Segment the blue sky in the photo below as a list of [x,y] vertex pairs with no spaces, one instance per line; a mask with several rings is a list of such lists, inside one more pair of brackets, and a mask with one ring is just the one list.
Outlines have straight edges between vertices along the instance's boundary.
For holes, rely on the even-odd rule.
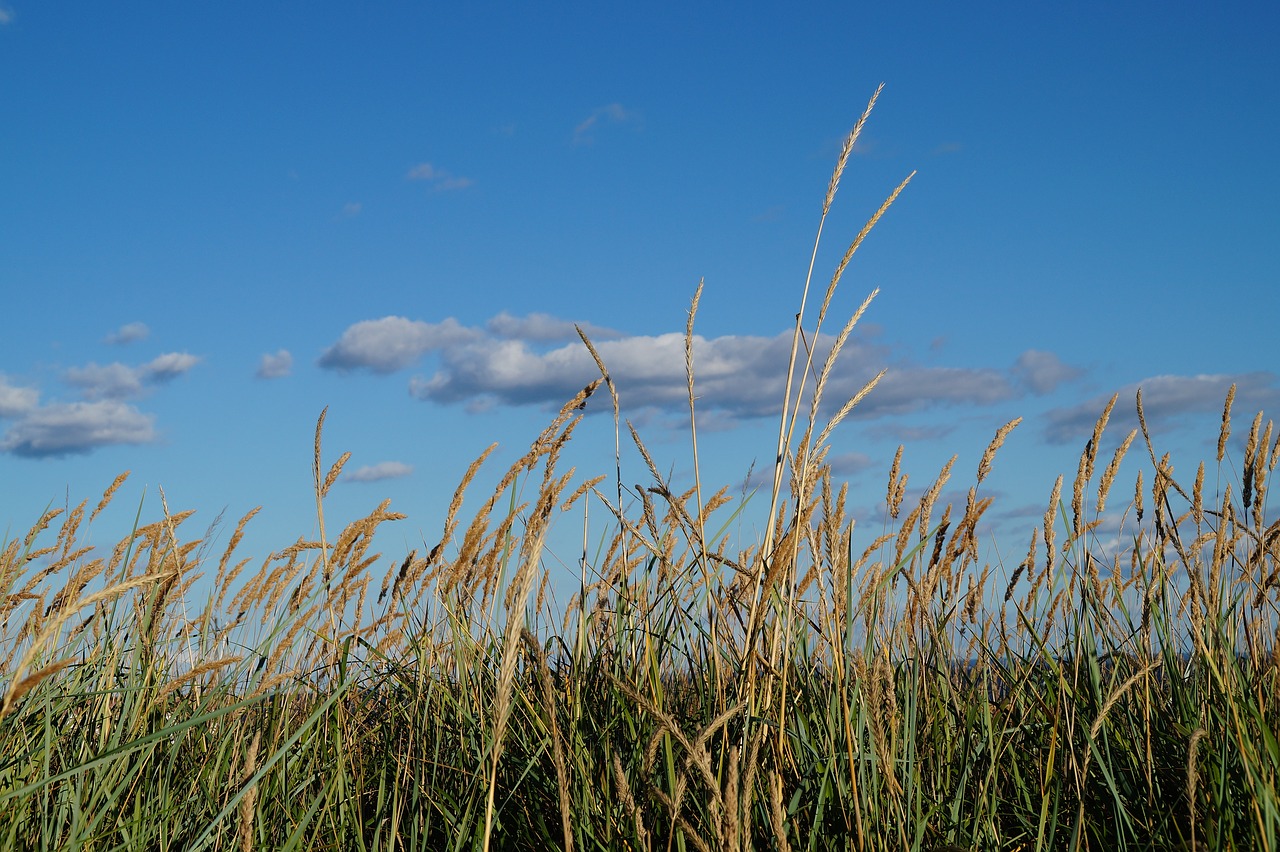
[[[1068,475],[1106,399],[1122,394],[1103,448],[1107,456],[1133,424],[1133,390],[1142,386],[1154,437],[1189,481],[1199,460],[1212,459],[1223,396],[1237,382],[1235,447],[1254,411],[1280,408],[1274,329],[1280,316],[1280,158],[1280,14],[1272,4],[814,3],[799,15],[792,4],[82,4],[0,1],[0,272],[7,320],[0,347],[0,522],[9,537],[23,532],[46,506],[95,498],[123,469],[134,473],[96,537],[110,543],[138,508],[155,518],[162,487],[171,507],[198,510],[186,533],[195,536],[225,508],[229,522],[262,503],[244,548],[258,557],[314,532],[310,432],[327,405],[326,457],[354,453],[328,509],[330,521],[355,519],[386,497],[410,516],[382,536],[388,560],[436,539],[454,486],[472,458],[498,440],[493,478],[594,371],[571,329],[578,322],[594,336],[617,378],[624,409],[679,484],[692,476],[678,336],[699,278],[707,283],[698,316],[703,479],[731,485],[772,459],[785,336],[797,308],[821,202],[841,140],[879,83],[886,86],[842,182],[815,271],[819,288],[864,220],[909,172],[918,174],[860,251],[836,296],[833,331],[874,287],[880,289],[831,391],[848,394],[883,366],[890,374],[837,434],[832,451],[860,523],[877,525],[893,449],[905,442],[904,466],[921,489],[953,453],[959,456],[948,497],[962,501],[984,447],[1000,424],[1023,415],[983,489],[996,496],[992,544],[1005,532],[1022,548],[1058,473]],[[572,458],[583,475],[613,471],[611,418],[588,416]],[[644,467],[628,456],[624,480],[646,482]],[[1125,482],[1146,455],[1135,445]]]

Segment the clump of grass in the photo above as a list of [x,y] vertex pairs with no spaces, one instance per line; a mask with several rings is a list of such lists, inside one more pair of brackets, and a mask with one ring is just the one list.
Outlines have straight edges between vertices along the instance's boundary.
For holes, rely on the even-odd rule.
[[[902,182],[847,248],[811,321],[806,282],[796,323],[763,534],[745,549],[729,549],[746,500],[704,487],[697,472],[695,294],[685,331],[694,482],[680,485],[661,475],[635,428],[625,429],[649,469],[650,485],[626,490],[621,473],[621,405],[607,364],[584,334],[602,376],[569,401],[465,523],[460,508],[491,448],[468,469],[449,506],[438,544],[389,561],[370,550],[377,529],[402,517],[384,503],[330,535],[324,501],[348,456],[327,465],[317,422],[313,469],[319,537],[294,541],[254,566],[236,552],[257,509],[242,517],[216,561],[168,508],[105,553],[77,544],[125,480],[117,478],[93,511],[43,512],[26,536],[0,545],[0,834],[9,848],[176,849],[1096,850],[1275,849],[1280,845],[1276,701],[1280,534],[1264,503],[1280,451],[1271,423],[1253,419],[1242,459],[1227,452],[1234,387],[1225,402],[1213,477],[1201,464],[1188,488],[1154,446],[1138,396],[1139,430],[1122,438],[1108,461],[1100,449],[1116,399],[1100,415],[1070,484],[1060,476],[1020,564],[985,564],[976,543],[993,500],[980,489],[1018,419],[996,428],[962,506],[942,503],[956,457],[910,502],[900,447],[885,490],[886,527],[870,535],[857,528],[827,461],[831,433],[880,378],[836,405],[825,399],[834,362],[872,299],[868,298],[814,356],[845,266],[906,183]],[[598,555],[583,554],[579,592],[563,611],[547,602],[543,546],[555,517],[591,503],[610,517]],[[617,437],[613,484],[560,469],[587,398],[603,386],[611,398]],[[1140,434],[1155,474],[1137,477],[1118,540],[1102,529],[1123,460]],[[847,139],[822,206],[820,231],[873,100]],[[193,600],[196,581],[212,577],[203,605]]]

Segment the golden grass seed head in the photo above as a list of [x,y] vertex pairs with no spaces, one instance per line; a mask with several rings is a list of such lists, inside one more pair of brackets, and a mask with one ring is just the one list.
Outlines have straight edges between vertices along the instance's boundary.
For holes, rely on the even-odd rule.
[[27,676],[20,679],[15,678],[0,705],[0,720],[12,712],[14,705],[39,684],[76,662],[75,658],[67,658],[60,661],[47,665]]
[[1226,395],[1221,421],[1220,433],[1217,445],[1216,458],[1219,464],[1223,461],[1224,457],[1226,444],[1230,434],[1230,413],[1236,390],[1236,384],[1232,383]]
[[1107,497],[1117,474],[1120,464],[1137,434],[1137,430],[1131,430],[1120,446],[1116,450],[1112,459],[1103,473],[1098,490],[1096,507],[1095,511],[1097,516],[1101,517],[1104,511]]
[[1264,529],[1264,508],[1267,488],[1266,481],[1270,468],[1266,458],[1267,448],[1270,443],[1273,429],[1273,421],[1268,421],[1265,430],[1255,454],[1255,460],[1253,464],[1253,489],[1254,493],[1253,508],[1253,521],[1255,529],[1260,530]]
[[991,470],[994,457],[1013,429],[1017,427],[1022,421],[1023,417],[1017,417],[1007,423],[998,430],[983,455],[978,466],[977,480],[979,484],[984,480]]
[[1139,469],[1135,482],[1134,503],[1137,523],[1141,524],[1144,512],[1143,503],[1143,474],[1141,469]]
[[90,515],[89,519],[90,524],[110,502],[115,493],[124,484],[131,472],[127,470],[117,476],[110,485],[104,492],[101,499]]
[[1073,538],[1077,539],[1081,536],[1084,510],[1083,500],[1084,489],[1089,477],[1088,473],[1092,463],[1093,446],[1087,444],[1080,457],[1077,473],[1073,482],[1072,511],[1072,530]]
[[904,445],[899,444],[890,470],[886,496],[886,502],[890,517],[896,521],[899,514],[905,492],[906,476],[902,475],[899,479],[901,461],[904,449]]
[[771,772],[769,778],[770,806],[770,815],[776,843],[780,852],[790,852],[791,848],[789,841],[786,817],[786,811],[783,806],[784,798],[781,775],[776,772]]
[[1043,533],[1046,550],[1046,573],[1052,569],[1055,559],[1055,549],[1056,523],[1060,498],[1064,477],[1060,474],[1056,479],[1043,520]]
[[1241,478],[1242,492],[1242,506],[1246,513],[1250,511],[1252,504],[1254,479],[1258,458],[1258,438],[1263,414],[1260,410],[1254,418],[1246,445],[1244,456],[1244,466]]
[[929,534],[928,526],[933,506],[946,482],[949,480],[951,469],[958,457],[954,454],[941,470],[938,476],[933,483],[922,496],[920,503],[920,512],[919,533],[922,542]]
[[823,216],[828,213],[837,191],[840,179],[850,156],[866,122],[870,115],[885,85],[881,83],[874,92],[862,114],[844,140],[841,151],[829,182],[823,205]]
[[947,535],[950,527],[951,505],[947,504],[944,510],[943,516],[934,534],[934,547],[928,563],[928,570],[932,571],[940,565],[941,557],[943,553]]

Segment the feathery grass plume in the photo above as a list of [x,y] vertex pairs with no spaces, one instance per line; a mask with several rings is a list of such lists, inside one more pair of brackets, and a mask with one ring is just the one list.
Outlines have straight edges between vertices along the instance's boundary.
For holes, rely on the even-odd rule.
[[1253,490],[1254,494],[1252,519],[1255,528],[1261,531],[1264,527],[1264,510],[1267,486],[1267,475],[1271,469],[1267,459],[1267,448],[1270,443],[1273,430],[1273,421],[1268,420],[1265,430],[1255,454],[1255,459],[1253,465]]
[[[620,405],[616,386],[602,358],[594,345],[582,329],[575,324],[575,329],[597,367],[609,393],[612,408],[615,444],[615,476],[617,505],[620,511],[622,506],[623,489],[621,469],[620,430],[621,421],[620,414]],[[622,528],[622,523],[620,518],[620,531]]]
[[564,852],[573,852],[574,846],[571,803],[569,798],[570,782],[564,751],[564,745],[558,722],[559,714],[556,701],[556,694],[546,656],[533,633],[522,627],[521,637],[536,666],[538,680],[542,693],[542,700],[548,732],[552,742],[552,754],[557,784],[558,801],[561,817]]
[[1121,444],[1115,451],[1112,459],[1104,470],[1098,489],[1095,513],[1097,517],[1101,517],[1104,511],[1107,497],[1111,489],[1121,463],[1137,434],[1137,430],[1131,430]]
[[769,811],[775,839],[779,852],[790,852],[791,848],[788,838],[787,822],[783,802],[784,797],[781,776],[777,771],[770,773],[769,777],[770,807]]
[[1197,820],[1199,809],[1199,805],[1197,797],[1197,750],[1199,742],[1209,733],[1204,727],[1197,727],[1190,736],[1188,744],[1186,774],[1186,804],[1190,821],[1190,828],[1189,847],[1192,852],[1197,852]]
[[[1149,452],[1150,459],[1153,466],[1159,469],[1164,462],[1157,460],[1146,421],[1141,389],[1136,393],[1136,409],[1140,429]],[[1186,500],[1191,500],[1179,484],[1170,476],[1165,483],[1165,489],[1161,498],[1171,488]],[[1159,526],[1161,507],[1166,505],[1159,499],[1155,504],[1157,525]],[[1169,454],[1165,453],[1165,463]],[[1172,466],[1168,472],[1172,474]]]
[[[834,366],[850,335],[879,292],[877,287],[867,296],[834,339],[816,379],[815,388],[811,402],[809,418],[810,423],[815,423],[827,383],[834,370]],[[829,434],[834,426],[855,403],[850,401],[825,429],[823,434]],[[819,314],[818,325],[824,320],[830,298],[834,291],[834,279]],[[880,380],[878,375],[856,395],[854,399],[861,399]],[[812,350],[806,346],[806,370],[811,368]],[[818,447],[825,443],[825,438],[821,438],[815,443]]]
[[143,575],[108,587],[64,605],[56,612],[48,616],[13,670],[11,684],[0,707],[0,717],[7,715],[17,697],[17,690],[23,682],[23,672],[28,668],[40,651],[76,613],[100,602],[114,599],[133,589],[155,584],[163,580],[168,575]]
[[127,470],[117,476],[104,492],[101,499],[89,516],[89,523],[92,523],[95,518],[100,514],[111,501],[115,493],[124,484],[131,472]]
[[884,87],[883,81],[877,88],[868,102],[863,112],[845,139],[835,168],[829,182],[823,205],[823,214],[828,213],[834,199],[841,177],[856,143],[869,116]]
[[606,475],[597,475],[597,476],[584,480],[560,506],[560,512],[566,512],[584,495],[605,479]]
[[724,787],[724,822],[721,832],[723,847],[732,850],[740,850],[742,839],[741,827],[740,753],[737,746],[731,746],[729,750],[727,777]]
[[899,479],[901,461],[905,445],[900,444],[897,449],[890,470],[886,496],[886,501],[890,518],[896,520],[900,512],[901,504],[905,494],[907,475],[903,473]]
[[[240,819],[238,825],[237,836],[241,852],[251,852],[255,848],[253,831],[256,812],[256,803],[258,788],[256,783],[252,783],[243,795],[240,804]],[[261,739],[261,731],[257,730],[254,734],[247,753],[242,783],[249,783],[257,770],[257,755]]]
[[43,681],[51,677],[76,662],[75,658],[67,658],[43,667],[29,675],[20,679],[15,674],[13,682],[6,694],[3,704],[0,708],[0,720],[13,711],[13,706]]
[[1006,605],[1012,598],[1014,589],[1020,577],[1034,567],[1036,560],[1036,546],[1039,530],[1033,528],[1030,538],[1027,554],[1023,562],[1019,564],[1009,581],[1002,600]]
[[1230,413],[1236,390],[1236,386],[1234,382],[1228,390],[1225,399],[1221,422],[1221,426],[1217,445],[1216,458],[1219,465],[1223,460],[1227,441],[1230,435]]
[[951,468],[959,456],[953,455],[945,464],[931,486],[926,490],[919,503],[920,516],[919,523],[919,533],[920,541],[924,541],[930,533],[928,528],[933,506],[940,494],[941,490],[950,477]]
[[[317,421],[313,449],[313,473],[318,531],[320,540],[320,551],[319,562],[322,566],[321,578],[327,593],[333,576],[329,547],[327,543],[323,501],[345,464],[351,456],[351,452],[344,452],[321,479],[322,461],[321,444],[323,424],[327,413],[327,405],[322,411]],[[330,606],[326,611],[331,635],[336,637],[339,617]]]
[[155,696],[158,703],[168,695],[180,689],[184,685],[201,677],[210,672],[240,663],[244,660],[244,655],[233,655],[201,663],[185,673],[174,678],[161,687]]
[[1258,440],[1263,412],[1258,412],[1252,423],[1244,454],[1243,472],[1241,476],[1241,496],[1243,511],[1247,514],[1251,511],[1255,476],[1255,471],[1258,459]]
[[[1084,490],[1087,484],[1091,480],[1094,462],[1098,448],[1096,442],[1100,437],[1101,430],[1110,412],[1109,404],[1095,426],[1093,435],[1087,442],[1081,454],[1076,475],[1073,482],[1072,511],[1072,539],[1079,539],[1083,531],[1084,503]],[[1116,401],[1114,396],[1110,402]]]
[[1062,486],[1064,480],[1063,475],[1060,474],[1054,484],[1047,509],[1044,516],[1042,527],[1046,552],[1045,574],[1050,573],[1055,562],[1056,552],[1055,548],[1056,522]]
[[1089,443],[1088,464],[1085,474],[1085,480],[1091,480],[1093,475],[1095,458],[1100,447],[1101,438],[1119,394],[1115,393],[1110,399],[1095,424]]
[[248,560],[241,561],[228,574],[227,567],[233,554],[243,539],[244,530],[250,520],[260,512],[263,507],[257,506],[244,515],[237,524],[219,561],[214,583],[215,595],[212,604],[206,611],[210,613],[221,608],[223,600],[230,586],[239,572]]
[[849,398],[833,416],[824,427],[814,446],[825,448],[832,432],[847,416],[878,384],[888,373],[888,369],[881,369],[877,374],[859,389],[853,396]]
[[508,601],[502,652],[494,702],[492,731],[489,746],[489,785],[485,811],[483,849],[489,850],[492,835],[498,763],[503,749],[504,736],[510,716],[517,661],[517,649],[524,624],[524,610],[527,605],[533,577],[539,563],[548,527],[548,520],[566,480],[560,480],[555,488],[549,487],[558,451],[581,418],[572,415],[580,410],[601,381],[597,380],[587,386],[562,408],[550,427],[543,432],[535,446],[546,456],[546,470],[536,507],[527,524]]
[[980,484],[990,472],[995,455],[1013,429],[1022,422],[1023,417],[1016,417],[997,430],[996,434],[984,453],[979,464],[977,474],[977,483]]
[[[812,351],[808,355],[800,379],[799,388],[795,389],[796,369],[809,291],[823,228],[840,177],[848,158],[838,162],[828,189],[828,198],[824,203],[803,288],[789,355],[774,467],[774,473],[768,518],[776,517],[782,482],[783,470],[798,415],[799,404],[804,395],[804,382],[812,361]],[[844,266],[870,230],[897,197],[907,181],[904,181],[874,215],[851,245],[828,286],[824,307],[829,304],[831,295],[842,274]],[[763,575],[762,570],[757,572],[759,578],[753,597],[748,632],[753,633],[756,627]],[[774,551],[774,529],[771,524],[767,529],[761,553],[770,554]],[[818,330],[825,315],[825,309],[819,312]],[[861,127],[859,123],[854,130],[860,133]]]
[[1139,525],[1142,522],[1144,513],[1143,500],[1144,489],[1143,486],[1143,474],[1140,468],[1137,474],[1135,481],[1134,503],[1136,520]]
[[[620,803],[625,811],[633,821],[636,834],[642,848],[649,848],[649,834],[645,826],[643,815],[630,788],[626,774],[617,751],[612,749],[610,754],[614,780],[619,793]],[[566,852],[572,848],[566,842]]]

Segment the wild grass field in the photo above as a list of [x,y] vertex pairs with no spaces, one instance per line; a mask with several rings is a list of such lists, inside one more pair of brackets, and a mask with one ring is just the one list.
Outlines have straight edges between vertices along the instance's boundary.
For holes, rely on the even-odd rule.
[[[914,503],[905,499],[907,476],[896,458],[883,497],[891,524],[869,533],[846,512],[847,493],[826,464],[831,432],[867,392],[828,406],[825,380],[869,299],[835,334],[830,356],[815,364],[805,345],[821,332],[844,268],[906,180],[853,239],[813,313],[806,282],[797,321],[771,485],[751,498],[765,523],[761,539],[738,553],[728,547],[744,517],[743,498],[707,484],[676,492],[617,411],[617,388],[587,337],[601,376],[568,402],[468,519],[459,510],[486,452],[458,486],[435,547],[388,557],[370,551],[376,528],[400,517],[387,503],[344,526],[325,516],[325,499],[348,456],[327,461],[317,421],[313,465],[319,538],[292,542],[263,561],[236,552],[254,511],[240,519],[221,554],[184,528],[191,513],[165,508],[106,552],[80,543],[124,479],[116,479],[95,506],[45,512],[25,535],[0,545],[0,848],[32,850],[873,850],[1280,850],[1276,684],[1280,649],[1280,523],[1267,524],[1267,487],[1280,452],[1273,424],[1252,416],[1243,457],[1228,452],[1233,395],[1226,396],[1215,459],[1177,461],[1185,479],[1150,438],[1139,395],[1102,410],[1074,474],[1046,484],[1045,514],[1017,565],[982,563],[977,543],[993,501],[981,486],[1015,421],[996,425],[963,505],[941,505],[950,463]],[[610,395],[619,439],[633,442],[651,469],[647,487],[625,487],[614,457],[583,479],[562,460],[590,394]],[[600,552],[583,554],[578,593],[565,611],[548,603],[543,548],[553,523],[579,524],[585,502],[610,531]],[[1113,406],[1137,405],[1141,425],[1109,459],[1099,451]],[[874,99],[846,139],[823,204],[824,219]],[[1126,452],[1148,453],[1154,475],[1122,483],[1116,475]],[[694,297],[685,334],[691,422],[695,419]],[[1100,532],[1104,510],[1127,503],[1119,539]]]

